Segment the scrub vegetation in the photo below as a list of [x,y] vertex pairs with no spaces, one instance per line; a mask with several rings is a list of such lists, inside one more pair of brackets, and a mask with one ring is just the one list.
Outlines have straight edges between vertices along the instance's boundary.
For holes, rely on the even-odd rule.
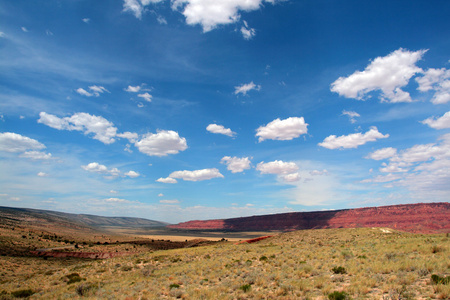
[[[253,299],[450,299],[450,238],[445,234],[417,234],[401,232],[383,228],[362,228],[358,229],[333,229],[307,230],[284,233],[251,244],[222,241],[193,247],[164,250],[156,250],[144,245],[131,249],[127,255],[106,259],[93,259],[40,257],[12,252],[0,256],[0,299],[28,298],[33,299]],[[11,249],[16,244],[23,249],[39,240],[38,235],[15,229],[14,234],[6,235],[6,229],[2,228],[1,244]],[[132,246],[126,244],[108,245],[93,244],[90,249],[113,251]],[[86,251],[89,245],[83,245],[83,240],[76,240],[79,246],[69,251]],[[43,241],[41,236],[40,245],[61,246],[58,242],[51,239]]]

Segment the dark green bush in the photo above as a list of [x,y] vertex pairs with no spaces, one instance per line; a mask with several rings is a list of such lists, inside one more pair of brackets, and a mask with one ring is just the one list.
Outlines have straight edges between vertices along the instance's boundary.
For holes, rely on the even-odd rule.
[[30,289],[24,289],[20,290],[14,291],[11,293],[14,297],[19,298],[27,298],[33,295],[34,293],[35,292]]
[[247,284],[243,285],[239,288],[245,292],[247,292],[251,290],[251,286],[250,284]]
[[172,284],[168,287],[171,289],[175,288],[179,288],[180,286],[181,285],[175,283],[173,284]]
[[335,292],[328,294],[328,299],[333,300],[344,300],[351,299],[347,293],[345,292],[341,292],[335,291]]
[[431,274],[431,279],[432,283],[437,284],[442,284],[447,285],[445,284],[450,284],[450,276],[442,277],[439,276],[435,274],[433,274],[432,276]]
[[341,266],[337,267],[333,267],[332,269],[333,273],[338,274],[346,274],[347,272],[345,268]]
[[261,256],[259,260],[262,261],[266,261],[269,259],[265,256]]
[[67,284],[70,284],[78,282],[85,280],[83,277],[82,279],[78,273],[71,273],[71,274],[64,276],[66,277],[68,281],[67,280]]

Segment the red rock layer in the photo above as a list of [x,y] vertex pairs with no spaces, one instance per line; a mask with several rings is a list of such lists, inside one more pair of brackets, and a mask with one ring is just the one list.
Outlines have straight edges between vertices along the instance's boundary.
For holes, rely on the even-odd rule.
[[450,203],[445,202],[441,203],[426,203],[399,205],[353,209],[331,211],[309,212],[299,212],[268,215],[226,219],[198,221],[191,221],[168,226],[168,228],[194,230],[219,230],[242,231],[296,230],[305,229],[336,228],[375,227],[387,227],[403,231],[422,233],[429,233],[450,232]]

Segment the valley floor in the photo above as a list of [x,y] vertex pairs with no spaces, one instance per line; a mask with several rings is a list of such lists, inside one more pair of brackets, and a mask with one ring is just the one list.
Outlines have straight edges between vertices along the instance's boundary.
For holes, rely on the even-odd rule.
[[[422,235],[377,228],[356,229],[338,229],[308,230],[285,233],[251,244],[226,241],[193,247],[164,250],[152,249],[149,245],[123,244],[91,244],[90,251],[125,251],[128,255],[100,260],[67,258],[35,257],[26,255],[26,241],[40,241],[41,247],[62,246],[60,242],[45,240],[32,234],[2,232],[0,243],[1,249],[10,249],[0,255],[0,299],[11,299],[28,296],[32,299],[263,299],[450,299],[450,284],[436,284],[430,279],[433,273],[443,278],[450,275],[450,237],[445,234]],[[87,251],[89,244],[84,245],[80,240],[75,243],[81,246],[79,251]],[[24,251],[15,253],[10,251],[15,245]]]

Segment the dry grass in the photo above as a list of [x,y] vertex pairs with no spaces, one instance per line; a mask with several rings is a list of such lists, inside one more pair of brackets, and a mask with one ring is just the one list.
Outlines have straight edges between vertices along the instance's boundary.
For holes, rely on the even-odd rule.
[[[341,229],[309,230],[286,233],[252,244],[239,244],[223,242],[207,246],[159,251],[140,249],[136,254],[104,260],[87,260],[0,256],[0,299],[14,298],[12,293],[19,290],[30,290],[34,293],[29,299],[173,299],[177,298],[188,299],[328,299],[328,295],[334,292],[344,292],[354,299],[450,299],[450,285],[432,284],[430,278],[432,273],[443,277],[450,275],[450,239],[444,235],[423,235],[366,228],[362,229]],[[68,284],[67,276],[74,273],[79,275],[80,281]]]

